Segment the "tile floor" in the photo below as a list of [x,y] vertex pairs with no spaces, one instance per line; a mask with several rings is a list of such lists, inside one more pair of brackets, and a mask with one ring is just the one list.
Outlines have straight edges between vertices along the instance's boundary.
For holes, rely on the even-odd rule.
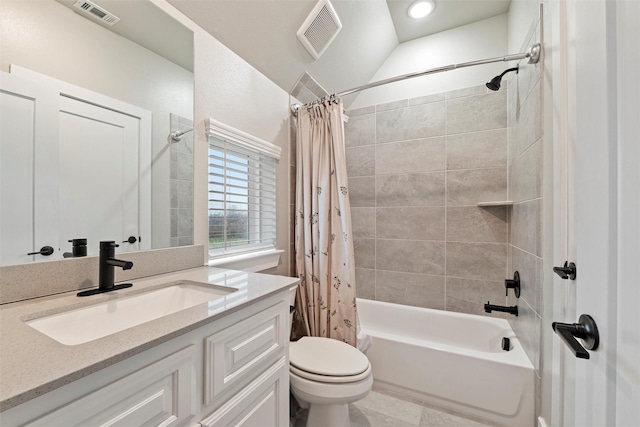
[[[379,389],[373,389],[367,397],[355,403],[350,405],[351,427],[485,427],[491,425],[461,417],[427,405],[415,399]],[[306,410],[300,410],[294,426],[302,427],[306,418]]]

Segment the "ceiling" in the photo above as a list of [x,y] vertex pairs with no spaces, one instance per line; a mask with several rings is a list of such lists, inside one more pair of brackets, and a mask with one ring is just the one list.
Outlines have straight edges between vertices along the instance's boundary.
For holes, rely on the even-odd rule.
[[408,8],[416,0],[386,0],[397,36],[400,43],[443,31],[502,14],[508,12],[512,0],[435,0],[436,6],[432,14],[425,18],[420,20],[411,19],[407,13]]
[[84,17],[113,32],[132,41],[188,70],[193,72],[193,32],[175,20],[151,2],[145,1],[98,0],[92,2],[121,19],[115,25],[109,26],[92,16],[82,12],[73,6],[76,0],[55,0]]
[[[166,0],[171,4],[287,92],[291,91],[304,73],[308,73],[329,93],[338,92],[368,83],[396,47],[401,43],[508,12],[511,0],[435,0],[436,8],[430,16],[421,20],[409,19],[406,8],[415,0],[331,0],[342,24],[342,29],[321,57],[317,61],[307,52],[295,35],[318,1],[311,0]],[[152,3],[147,1],[93,0],[99,6],[122,18],[113,28],[98,21],[104,27],[136,42],[189,70],[193,69],[192,50],[183,46],[193,46],[192,32],[166,15]],[[75,11],[74,0],[56,0]]]
[[436,0],[436,9],[432,15],[420,21],[410,20],[405,13],[412,0],[331,0],[342,24],[342,29],[319,60],[314,60],[296,37],[296,33],[316,4],[316,0],[167,0],[171,4],[286,91],[290,92],[303,74],[307,72],[329,93],[338,92],[368,83],[399,43],[508,12],[511,0]]

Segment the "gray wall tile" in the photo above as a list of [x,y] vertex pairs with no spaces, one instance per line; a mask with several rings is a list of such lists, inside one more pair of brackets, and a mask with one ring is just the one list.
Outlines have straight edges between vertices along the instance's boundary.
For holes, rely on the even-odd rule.
[[370,145],[375,143],[376,119],[375,114],[365,114],[367,115],[355,116],[350,117],[349,122],[345,124],[345,147],[352,147],[364,145]]
[[461,301],[466,301],[478,306],[477,309],[484,311],[484,304],[488,301],[494,304],[504,305],[506,301],[505,292],[504,281],[489,281],[473,279],[464,279],[452,277],[447,277],[446,284],[447,310],[449,309],[449,299]]
[[376,105],[376,111],[386,111],[394,109],[403,108],[408,106],[408,100],[407,99],[403,100],[386,103]]
[[444,309],[445,295],[445,280],[444,276],[416,274],[378,270],[376,272],[376,297],[378,300],[408,305],[438,309]]
[[447,207],[447,230],[446,241],[472,242],[507,243],[508,237],[507,209],[505,206],[487,207],[466,206],[464,207]]
[[452,135],[446,136],[446,149],[447,169],[458,169],[487,168],[507,165],[507,130],[504,128],[493,130]]
[[376,252],[376,269],[383,270],[425,274],[444,275],[445,269],[445,245],[443,242],[377,239]]
[[447,105],[446,130],[447,134],[452,134],[502,128],[507,127],[506,92],[496,92],[490,94],[480,95],[454,99],[446,101]]
[[445,99],[452,99],[470,96],[486,94],[488,93],[487,87],[484,84],[460,89],[458,89],[445,92]]
[[426,104],[376,113],[376,141],[379,143],[423,138],[444,135],[445,127],[445,106],[443,102]]
[[348,148],[345,149],[346,159],[347,173],[349,177],[366,176],[371,176],[375,175],[375,145],[370,145],[368,146],[364,146]]
[[375,206],[375,177],[354,177],[348,179],[349,187],[349,198],[351,207],[371,207]]
[[441,136],[432,138],[380,144],[376,145],[375,162],[375,168],[376,174],[383,174],[423,172],[439,171],[444,170],[445,158],[445,139]]
[[467,243],[447,242],[446,247],[446,275],[461,278],[467,278],[494,281],[501,281],[505,279],[507,254],[507,244],[481,243]]
[[364,238],[371,239],[375,238],[376,216],[376,209],[372,207],[367,208],[355,207],[351,207],[351,219],[353,232],[353,236],[355,239]]
[[533,199],[542,196],[542,155],[543,141],[540,139],[517,158],[512,164],[509,171],[509,199],[515,202]]
[[514,328],[516,334],[529,358],[532,362],[536,370],[540,371],[540,355],[541,341],[540,337],[542,321],[540,317],[531,308],[525,301],[519,301],[518,306],[519,312],[517,317],[511,316],[510,321]]
[[361,115],[375,113],[375,106],[366,106],[368,107],[357,108],[359,109],[354,109],[346,111],[346,114],[350,117],[360,116]]
[[502,201],[507,199],[506,167],[503,168],[481,169],[470,170],[450,171],[447,172],[447,203],[451,205],[473,205],[479,202]]
[[376,227],[376,238],[383,239],[435,240],[444,241],[445,235],[445,222],[444,207],[401,207],[395,208],[377,208],[375,221]]
[[541,228],[540,208],[541,206],[540,199],[536,199],[529,201],[520,203],[516,203],[512,206],[512,210],[510,228],[510,242],[513,246],[535,255],[541,256],[541,249],[539,246],[539,236]]
[[531,145],[542,137],[542,117],[540,100],[541,96],[538,84],[529,96],[520,104],[516,104],[515,115],[511,119],[509,126],[509,153],[511,160],[515,159]]
[[375,299],[375,285],[376,287],[375,274],[376,270],[372,269],[357,268],[355,269],[356,287],[356,293],[358,298]]
[[439,93],[435,94],[424,96],[409,99],[409,106],[419,105],[424,104],[437,102],[446,100],[445,99],[445,97],[444,93]]
[[521,287],[520,299],[525,300],[537,314],[541,315],[541,296],[542,287],[540,282],[540,278],[538,270],[538,262],[539,258],[531,254],[510,246],[509,250],[509,254],[511,261],[511,267],[508,275],[510,279],[515,271],[519,272]]
[[426,174],[379,175],[376,178],[375,189],[377,206],[444,206],[444,196],[445,192],[444,181],[444,173],[430,173]]
[[373,239],[354,239],[354,253],[355,263],[356,267],[363,268],[375,268],[376,264],[376,241]]

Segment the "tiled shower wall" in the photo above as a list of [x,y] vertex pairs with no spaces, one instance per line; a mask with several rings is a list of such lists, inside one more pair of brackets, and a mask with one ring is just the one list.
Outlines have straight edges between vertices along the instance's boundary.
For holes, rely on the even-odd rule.
[[[542,245],[542,189],[543,155],[542,98],[541,63],[531,65],[523,62],[518,73],[509,80],[508,109],[509,154],[508,164],[509,176],[509,197],[514,203],[512,208],[510,221],[509,262],[511,271],[519,271],[521,279],[521,297],[517,300],[510,295],[509,305],[517,304],[519,308],[519,317],[510,319],[516,333],[535,368],[540,373],[543,274]],[[539,26],[534,31],[526,45],[541,40]]]
[[359,297],[410,305],[484,315],[483,304],[489,300],[496,304],[505,304],[504,280],[507,276],[508,233],[507,206],[477,207],[478,202],[505,201],[507,196],[507,91],[490,92],[483,85],[470,88],[347,111],[350,120],[345,126],[347,163],[355,252],[357,290]]
[[[182,136],[180,141],[171,143],[170,152],[170,247],[193,245],[193,130]],[[179,130],[185,131],[193,128],[193,121],[175,114],[170,114],[171,132]]]

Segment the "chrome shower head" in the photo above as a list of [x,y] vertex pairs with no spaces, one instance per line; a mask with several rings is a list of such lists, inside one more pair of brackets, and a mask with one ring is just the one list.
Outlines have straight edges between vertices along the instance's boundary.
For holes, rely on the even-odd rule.
[[501,74],[497,76],[496,76],[486,83],[487,88],[488,88],[493,91],[497,91],[499,90],[501,86],[501,82],[502,78],[505,74],[509,72],[514,71],[518,74],[519,66],[517,66],[506,70]]

